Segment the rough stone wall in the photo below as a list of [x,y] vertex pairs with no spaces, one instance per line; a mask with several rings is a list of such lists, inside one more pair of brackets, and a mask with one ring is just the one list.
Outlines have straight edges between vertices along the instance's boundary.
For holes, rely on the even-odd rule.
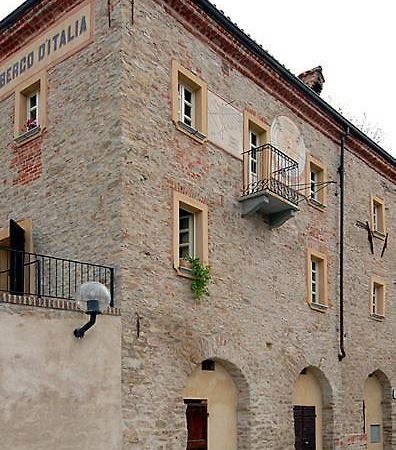
[[[376,262],[390,277],[395,254],[390,248],[382,263],[368,253],[367,237],[354,223],[369,215],[369,190],[385,195],[389,228],[392,235],[391,215],[395,199],[391,184],[349,152],[347,158],[346,243],[346,334],[347,358],[340,363],[338,357],[338,254],[339,188],[333,185],[328,188],[328,204],[324,213],[302,203],[296,217],[275,230],[270,230],[259,215],[246,218],[240,216],[241,162],[210,142],[201,145],[176,129],[171,120],[171,62],[173,58],[208,82],[209,88],[241,111],[247,108],[269,123],[279,114],[287,115],[301,130],[307,149],[327,166],[329,180],[338,181],[339,147],[293,114],[283,105],[242,75],[153,1],[136,2],[135,24],[126,28],[123,44],[124,76],[122,86],[124,100],[121,115],[125,147],[123,219],[123,251],[121,259],[123,303],[123,410],[125,425],[124,448],[129,450],[161,448],[181,450],[185,448],[186,431],[181,393],[188,376],[199,362],[210,357],[225,361],[240,371],[240,391],[249,413],[243,415],[246,433],[239,443],[239,449],[292,449],[294,442],[291,396],[294,381],[305,366],[318,367],[328,383],[323,385],[334,427],[325,425],[326,448],[361,448],[365,445],[350,436],[362,433],[361,402],[364,378],[377,367],[390,377],[395,373],[394,362],[389,358],[394,327],[394,311],[389,303],[386,321],[378,324],[368,317],[368,278]],[[179,189],[209,204],[209,258],[213,274],[209,297],[198,303],[192,299],[188,280],[177,276],[172,266],[172,189]],[[308,245],[327,254],[330,304],[326,314],[311,310],[306,302],[306,249]],[[389,282],[388,303],[394,295],[394,286]]]
[[[16,149],[13,138],[15,96],[11,95],[0,103],[0,134],[2,141],[0,152],[0,162],[2,169],[0,173],[1,196],[0,201],[0,227],[7,227],[9,219],[32,218],[34,250],[46,254],[97,263],[114,263],[116,254],[120,247],[120,166],[119,149],[120,145],[119,100],[120,63],[116,45],[119,38],[119,21],[116,7],[113,11],[112,29],[108,27],[107,2],[100,0],[95,2],[95,42],[48,70],[47,127],[42,136]],[[44,31],[48,24],[41,24]],[[70,2],[64,2],[67,8]]]

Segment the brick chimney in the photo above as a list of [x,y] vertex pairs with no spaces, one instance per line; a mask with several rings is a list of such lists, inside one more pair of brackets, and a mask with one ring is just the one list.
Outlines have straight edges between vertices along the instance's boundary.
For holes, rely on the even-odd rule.
[[300,79],[309,87],[315,92],[318,94],[320,94],[322,90],[325,80],[322,72],[322,68],[323,67],[319,66],[312,69],[302,73],[297,77]]

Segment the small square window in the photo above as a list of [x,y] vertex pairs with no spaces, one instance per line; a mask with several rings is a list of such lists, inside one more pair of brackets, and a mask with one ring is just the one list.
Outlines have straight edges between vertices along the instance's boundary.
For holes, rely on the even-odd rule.
[[208,133],[207,118],[208,111],[207,89],[206,83],[198,77],[183,67],[175,61],[172,62],[172,96],[173,100],[172,113],[172,118],[176,125],[181,131],[185,132],[200,141],[204,140]]
[[325,166],[317,160],[310,156],[308,160],[307,168],[308,168],[307,178],[307,182],[308,190],[307,195],[309,204],[313,206],[317,206],[323,208],[326,203],[326,181],[327,172]]
[[386,233],[385,222],[385,208],[384,201],[378,197],[372,195],[371,200],[371,223],[373,232],[375,236],[380,237],[384,237]]
[[370,443],[374,443],[373,444],[382,442],[381,441],[381,426],[378,424],[374,424],[370,425]]
[[327,294],[327,260],[326,256],[318,252],[309,249],[308,254],[308,275],[307,279],[308,285],[308,302],[312,307],[320,309],[327,308],[328,303]]
[[179,192],[175,191],[173,195],[174,227],[173,226],[174,264],[174,268],[181,274],[188,274],[190,267],[188,260],[191,257],[200,259],[202,263],[208,264],[208,206],[199,201],[191,198]]
[[373,317],[378,318],[383,318],[385,314],[385,285],[379,277],[373,277],[371,281],[370,300],[370,313]]

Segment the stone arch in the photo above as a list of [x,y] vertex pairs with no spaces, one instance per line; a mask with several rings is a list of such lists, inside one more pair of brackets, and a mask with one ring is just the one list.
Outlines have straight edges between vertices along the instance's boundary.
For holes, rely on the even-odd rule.
[[[209,357],[194,367],[188,379],[183,392],[183,397],[186,398],[193,392],[195,397],[199,398],[199,393],[194,391],[188,383],[193,379],[199,386],[199,373],[202,369],[202,362],[207,361],[213,361],[216,367],[221,373],[221,379],[218,383],[224,383],[224,387],[229,390],[228,401],[232,402],[233,388],[230,383],[231,380],[235,390],[235,443],[224,448],[228,450],[246,450],[250,449],[251,438],[250,423],[250,402],[249,387],[246,378],[239,367],[227,360],[217,357]],[[221,447],[217,446],[212,449],[214,450]],[[212,426],[212,433],[216,432]],[[212,450],[210,446],[208,450]],[[207,393],[203,392],[204,396]]]
[[[384,450],[392,450],[392,436],[393,432],[392,421],[392,390],[390,381],[386,374],[381,369],[377,369],[370,373],[364,382],[363,389],[363,396],[365,404],[365,430],[367,434],[368,445],[368,449],[373,448],[381,448]],[[381,433],[382,447],[377,445],[371,446],[369,424],[371,412],[367,410],[371,407],[367,403],[371,401],[375,403],[377,400],[382,422],[382,428]],[[367,398],[376,395],[376,390],[379,398]]]
[[316,439],[316,450],[329,450],[333,448],[334,438],[334,407],[333,390],[328,379],[320,369],[314,366],[306,366],[300,373],[296,379],[293,390],[293,406],[300,404],[303,406],[315,406],[316,410],[316,428],[317,432]]

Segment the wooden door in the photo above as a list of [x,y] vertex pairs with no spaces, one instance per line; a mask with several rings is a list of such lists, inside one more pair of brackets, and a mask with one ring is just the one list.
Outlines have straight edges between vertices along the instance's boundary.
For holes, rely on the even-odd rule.
[[10,238],[10,248],[11,250],[9,255],[10,261],[9,265],[10,273],[10,291],[16,294],[20,294],[24,292],[24,260],[25,238],[25,233],[23,228],[18,225],[14,220],[10,220],[9,230]]
[[294,416],[295,438],[295,450],[316,450],[316,430],[315,423],[316,417],[315,406],[294,406]]
[[207,419],[208,415],[207,410],[207,404],[206,400],[184,400],[187,406],[186,413],[188,437],[187,440],[187,450],[208,450],[207,441]]

